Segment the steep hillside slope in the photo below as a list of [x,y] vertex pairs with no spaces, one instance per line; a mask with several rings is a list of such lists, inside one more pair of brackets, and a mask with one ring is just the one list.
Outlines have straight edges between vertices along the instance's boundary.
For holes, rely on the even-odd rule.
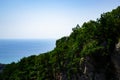
[[33,55],[29,57],[21,59],[18,63],[14,63],[8,64],[0,75],[0,80],[120,80],[120,61],[119,63],[120,57],[119,41],[120,35],[120,7],[118,7],[110,12],[104,13],[102,14],[100,18],[95,21],[92,21],[86,22],[80,27],[78,24],[75,28],[71,29],[74,31],[69,35],[71,36],[64,37],[56,41],[56,47],[53,51],[42,54],[38,56]]

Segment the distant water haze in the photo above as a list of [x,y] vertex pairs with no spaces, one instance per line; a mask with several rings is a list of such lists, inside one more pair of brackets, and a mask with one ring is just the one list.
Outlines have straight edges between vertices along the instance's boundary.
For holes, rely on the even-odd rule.
[[30,56],[31,55],[38,55],[38,54],[47,52],[53,50],[55,47],[55,40],[47,39],[39,39],[41,40],[37,39],[0,39],[0,63],[8,64],[9,63],[14,62],[18,62],[21,58]]

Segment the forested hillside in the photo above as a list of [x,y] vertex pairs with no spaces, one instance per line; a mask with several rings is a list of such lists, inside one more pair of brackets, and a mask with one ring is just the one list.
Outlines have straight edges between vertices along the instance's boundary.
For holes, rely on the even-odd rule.
[[54,50],[37,56],[33,55],[29,57],[21,59],[18,63],[13,63],[6,65],[5,69],[0,74],[0,80],[120,80],[120,74],[116,67],[114,63],[116,61],[112,61],[112,56],[120,53],[116,53],[115,49],[116,45],[119,41],[120,37],[120,6],[110,12],[104,13],[102,14],[100,18],[95,21],[91,20],[89,22],[85,22],[82,26],[77,25],[76,27],[72,29],[72,33],[68,36],[63,37],[60,39],[56,41],[56,46]]

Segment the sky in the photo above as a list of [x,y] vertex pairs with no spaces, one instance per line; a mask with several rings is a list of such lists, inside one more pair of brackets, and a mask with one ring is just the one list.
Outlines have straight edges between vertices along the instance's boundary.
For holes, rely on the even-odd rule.
[[120,6],[120,0],[0,0],[0,39],[58,39],[64,36],[69,36],[72,31],[72,27],[73,29],[78,23],[80,26],[85,22],[86,22],[90,20],[95,20],[100,17],[101,14],[112,10],[113,9],[118,8],[116,7]]

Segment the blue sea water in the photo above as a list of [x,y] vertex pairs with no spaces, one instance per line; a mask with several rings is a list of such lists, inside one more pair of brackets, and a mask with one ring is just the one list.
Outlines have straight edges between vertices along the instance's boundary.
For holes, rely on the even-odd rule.
[[47,52],[53,50],[55,47],[55,40],[46,40],[48,39],[44,40],[35,40],[31,39],[27,40],[17,39],[0,39],[0,63],[8,64],[9,63],[14,62],[18,62],[21,58],[26,57],[33,55],[38,55],[38,54]]

